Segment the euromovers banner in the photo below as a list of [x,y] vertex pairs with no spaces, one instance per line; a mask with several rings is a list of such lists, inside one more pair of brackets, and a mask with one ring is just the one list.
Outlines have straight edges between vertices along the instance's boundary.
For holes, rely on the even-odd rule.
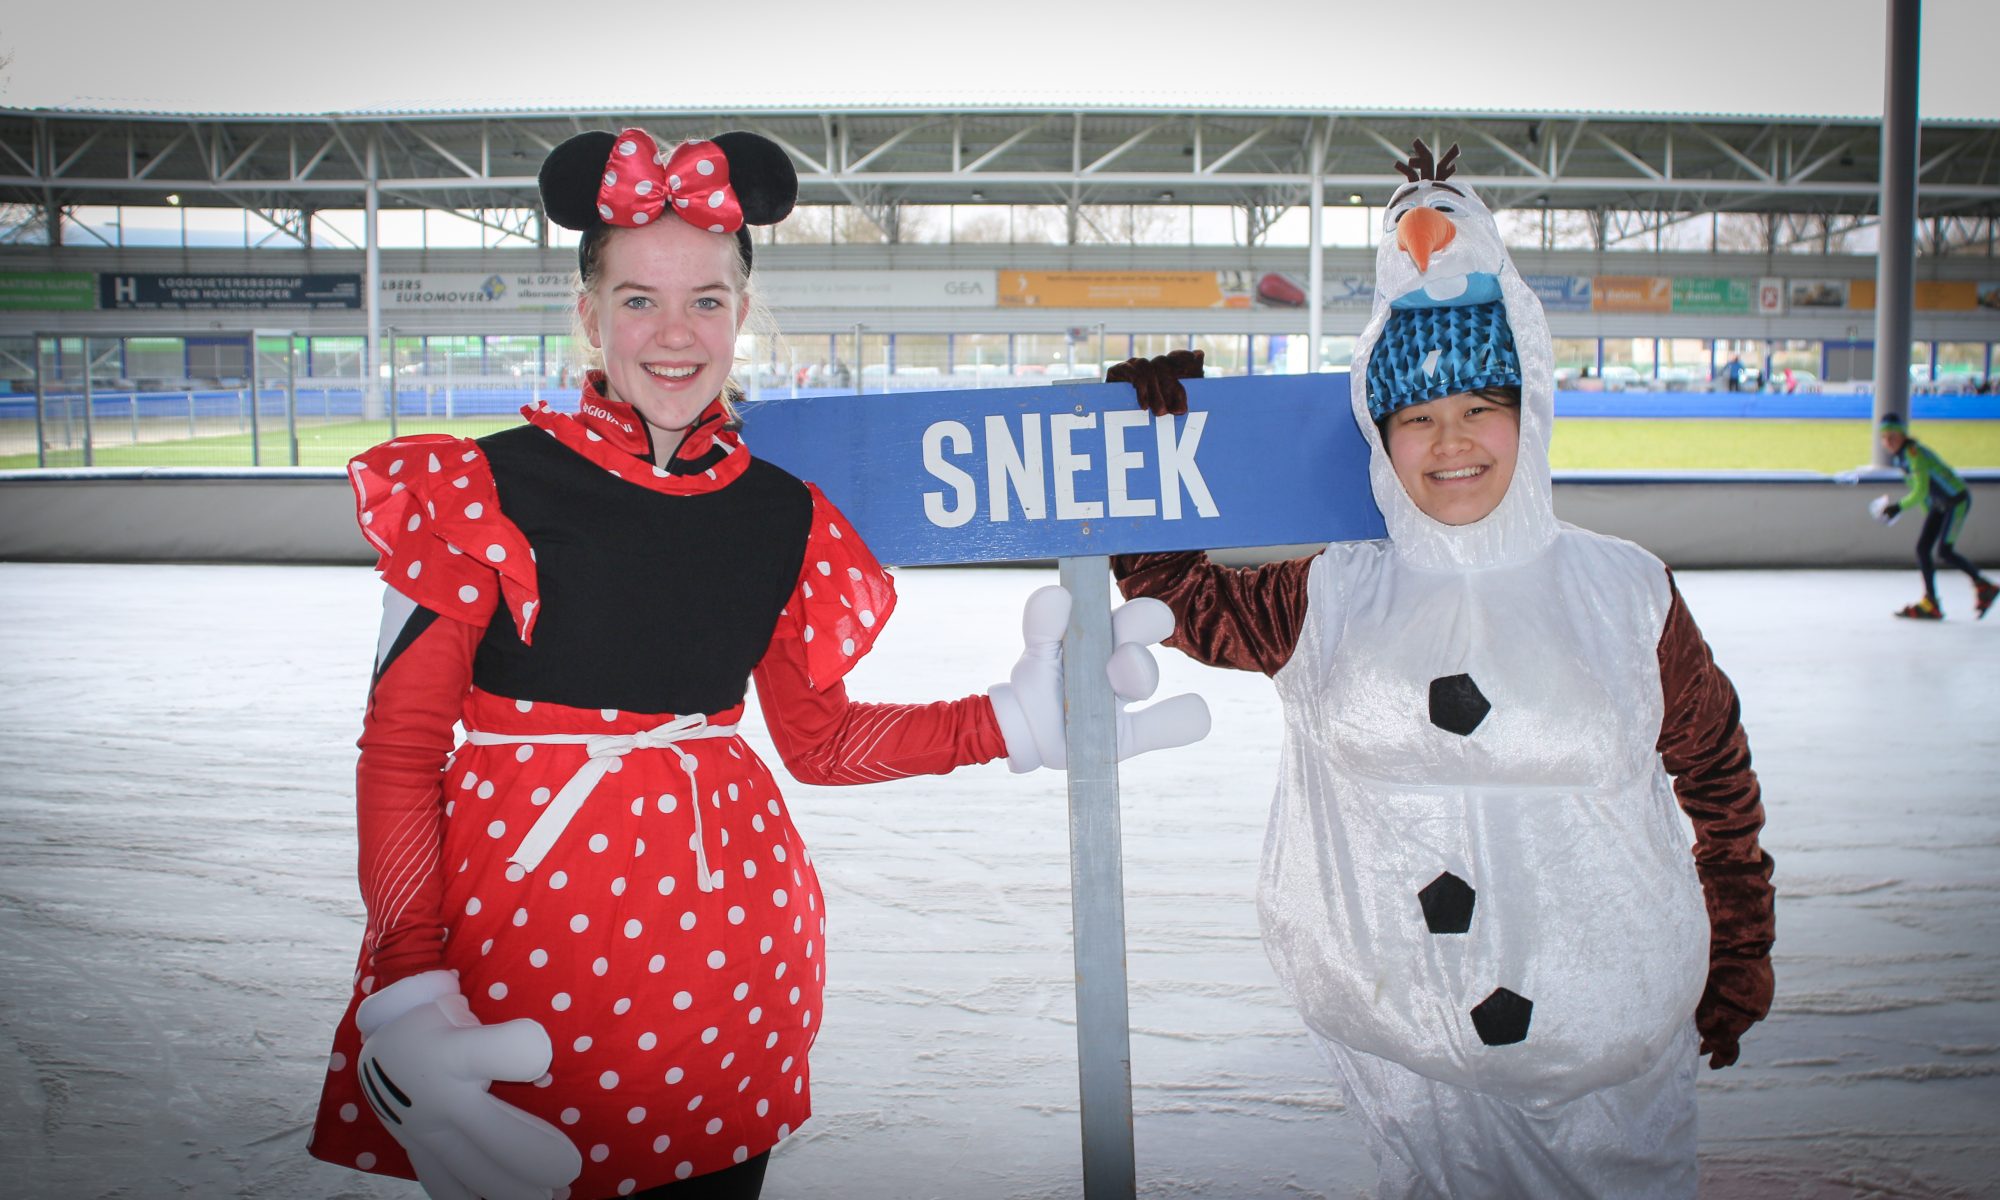
[[1385,529],[1367,484],[1367,450],[1349,409],[1347,374],[1317,374],[1188,381],[1189,413],[1156,419],[1138,407],[1128,384],[1090,384],[768,400],[744,404],[744,440],[751,452],[818,486],[853,520],[880,561],[897,565],[1001,562],[1181,549],[1289,545],[1381,537]]
[[379,294],[384,314],[415,310],[434,310],[566,313],[574,308],[576,294],[574,273],[565,271],[505,272],[434,272],[385,274],[381,279]]

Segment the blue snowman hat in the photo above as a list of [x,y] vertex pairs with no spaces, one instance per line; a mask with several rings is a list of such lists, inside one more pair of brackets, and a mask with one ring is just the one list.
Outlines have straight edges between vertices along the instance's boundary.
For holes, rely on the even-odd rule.
[[1369,415],[1377,422],[1401,408],[1455,394],[1502,386],[1522,386],[1520,360],[1502,302],[1497,300],[1482,304],[1392,310],[1369,357],[1366,376]]

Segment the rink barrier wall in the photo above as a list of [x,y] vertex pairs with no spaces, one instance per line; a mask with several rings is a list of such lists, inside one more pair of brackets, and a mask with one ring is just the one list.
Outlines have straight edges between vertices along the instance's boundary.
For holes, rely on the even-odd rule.
[[[217,562],[373,564],[375,556],[356,528],[352,495],[344,470],[328,468],[201,469],[191,468],[0,470],[0,560],[71,562]],[[1885,528],[1868,518],[1867,502],[1878,494],[1901,495],[1901,478],[1892,471],[1867,471],[1851,483],[1813,472],[1556,472],[1554,494],[1557,516],[1576,525],[1638,542],[1676,568],[1911,567],[1920,513]],[[2000,470],[1965,471],[1975,503],[1958,545],[1980,565],[2000,566]],[[1311,552],[1313,545],[1219,550],[1216,559],[1238,565]]]

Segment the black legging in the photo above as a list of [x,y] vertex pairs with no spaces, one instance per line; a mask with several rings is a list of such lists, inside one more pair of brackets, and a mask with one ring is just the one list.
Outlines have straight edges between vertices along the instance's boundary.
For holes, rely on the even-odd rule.
[[[1969,496],[1963,496],[1946,508],[1929,508],[1917,542],[1916,553],[1927,596],[1935,598],[1933,548],[1946,565],[1962,571],[1978,583],[1985,583],[1984,578],[1973,563],[1958,553],[1954,545],[1957,528],[1961,526],[1964,512],[1969,506]],[[1945,537],[1947,529],[1951,530],[1953,537]]]
[[769,1159],[769,1151],[729,1168],[637,1193],[632,1200],[758,1200]]

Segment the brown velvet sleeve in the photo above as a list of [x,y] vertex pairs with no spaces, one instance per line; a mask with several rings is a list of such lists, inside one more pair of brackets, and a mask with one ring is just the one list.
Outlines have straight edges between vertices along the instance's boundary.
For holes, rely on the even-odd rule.
[[[1765,818],[1735,689],[1714,658],[1672,580],[1671,607],[1657,648],[1665,709],[1657,748],[1673,780],[1677,799],[1692,821],[1696,837],[1694,852],[1711,924],[1710,978],[1697,1018],[1706,1038],[1715,1030],[1741,1031],[1768,1013],[1774,989],[1769,955],[1775,934],[1773,863],[1757,839]],[[1728,1061],[1734,1061],[1734,1034],[1729,1037]]]
[[1112,556],[1111,566],[1125,597],[1154,597],[1168,604],[1176,618],[1176,632],[1165,643],[1206,664],[1274,674],[1285,665],[1296,647],[1305,618],[1312,556],[1240,569],[1216,565],[1201,551]]

